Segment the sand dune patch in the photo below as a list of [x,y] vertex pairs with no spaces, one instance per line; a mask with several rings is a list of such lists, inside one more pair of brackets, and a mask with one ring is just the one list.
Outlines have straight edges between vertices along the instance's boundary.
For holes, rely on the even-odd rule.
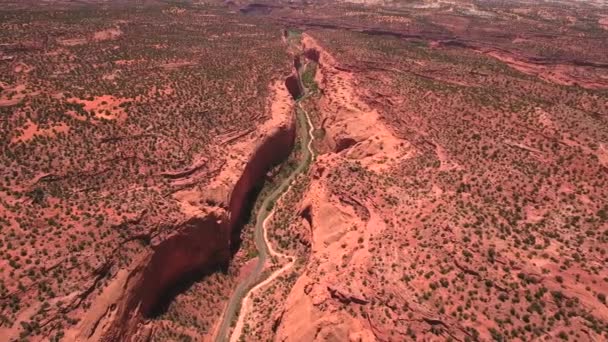
[[11,138],[11,143],[25,142],[29,141],[33,139],[37,136],[55,137],[58,133],[67,133],[70,128],[67,124],[62,122],[58,124],[48,128],[41,128],[35,123],[28,119],[25,125],[19,129],[15,131],[17,135]]
[[84,45],[93,42],[98,42],[117,39],[119,37],[123,34],[122,29],[115,27],[107,29],[98,31],[91,34],[90,33],[85,36],[66,38],[60,38],[56,40],[60,45],[68,47]]
[[86,38],[67,38],[65,39],[58,39],[57,41],[60,45],[67,46],[69,47],[83,45],[88,43],[86,42],[88,42]]
[[27,95],[35,94],[37,93],[28,93],[26,85],[20,83],[20,85],[1,87],[0,90],[0,107],[4,107],[11,106],[15,105],[21,102]]
[[123,98],[118,98],[111,95],[103,95],[90,98],[86,100],[75,98],[68,99],[68,102],[82,104],[85,110],[93,113],[96,118],[111,120],[122,120],[126,119],[126,113],[124,109],[121,105],[129,101],[129,99]]
[[123,34],[123,32],[118,28],[112,28],[104,30],[98,31],[93,34],[93,41],[98,41],[113,40],[117,38]]
[[602,17],[602,18],[598,20],[598,24],[604,29],[608,30],[608,16],[606,17]]
[[161,64],[161,67],[167,69],[171,70],[172,69],[177,69],[183,67],[196,65],[197,64],[191,61],[177,61],[175,62],[168,62],[170,63]]

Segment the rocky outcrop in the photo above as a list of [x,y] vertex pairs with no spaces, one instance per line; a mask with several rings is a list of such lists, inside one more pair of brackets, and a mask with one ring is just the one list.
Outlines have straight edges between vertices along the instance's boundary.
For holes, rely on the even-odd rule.
[[227,266],[230,256],[230,232],[227,226],[225,217],[219,217],[214,212],[208,215],[192,217],[175,229],[175,233],[152,248],[152,252],[142,263],[142,269],[135,272],[136,275],[131,277],[130,284],[132,294],[126,306],[129,310],[137,308],[140,313],[145,316],[153,315],[166,291],[181,280],[200,272],[210,272]]
[[140,323],[144,317],[153,315],[170,290],[182,281],[190,279],[194,275],[203,275],[226,267],[230,261],[233,236],[238,236],[250,192],[261,182],[270,168],[287,158],[293,148],[295,140],[295,123],[290,106],[284,106],[291,103],[286,88],[278,90],[279,102],[270,104],[271,117],[248,141],[235,144],[236,150],[244,154],[245,163],[233,162],[226,166],[223,174],[218,175],[217,183],[226,184],[234,184],[227,201],[220,203],[215,207],[204,207],[204,201],[196,200],[202,206],[194,210],[190,216],[177,226],[168,235],[156,238],[148,252],[136,261],[123,287],[123,294],[116,304],[116,313],[102,339],[108,341],[125,340],[123,336],[130,336],[134,340],[140,340]]
[[334,285],[328,286],[328,290],[330,293],[331,297],[345,304],[354,303],[358,304],[363,305],[367,304],[369,302],[363,295],[359,295],[351,293],[340,287],[341,286]]
[[266,138],[259,146],[248,163],[241,177],[236,184],[232,193],[230,200],[230,230],[233,231],[239,229],[239,221],[243,214],[243,208],[246,202],[248,195],[259,182],[262,181],[264,176],[269,169],[287,158],[292,150],[295,140],[295,121],[292,120],[289,126],[280,127]]
[[[303,46],[305,51],[316,51],[317,56],[306,56],[318,62],[316,81],[323,94],[316,100],[326,134],[323,139],[331,151],[318,156],[310,170],[311,180],[301,206],[301,215],[310,227],[311,252],[308,266],[295,283],[285,301],[280,321],[276,325],[276,341],[368,341],[383,340],[378,331],[367,316],[369,312],[376,312],[378,294],[374,292],[370,274],[374,272],[368,243],[370,236],[379,236],[387,227],[387,222],[380,215],[379,209],[372,205],[369,198],[362,198],[355,195],[356,188],[348,197],[333,191],[336,181],[357,184],[343,178],[345,174],[336,172],[352,161],[367,172],[379,170],[405,157],[408,145],[393,135],[380,119],[379,113],[361,100],[356,90],[358,84],[351,73],[339,70],[340,63],[310,36],[303,33]],[[353,306],[364,306],[364,310],[353,310]],[[395,159],[387,164],[388,157]]]

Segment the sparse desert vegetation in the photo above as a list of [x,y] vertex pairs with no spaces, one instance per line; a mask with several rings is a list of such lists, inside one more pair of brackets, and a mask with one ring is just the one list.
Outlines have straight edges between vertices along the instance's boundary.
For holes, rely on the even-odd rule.
[[[260,339],[288,339],[295,335],[317,340],[359,338],[397,341],[438,338],[461,340],[606,339],[608,317],[604,292],[608,290],[606,264],[606,163],[604,153],[608,133],[605,129],[606,107],[605,58],[590,46],[599,39],[606,42],[606,32],[581,24],[564,26],[562,21],[528,17],[522,30],[500,38],[487,33],[502,30],[525,3],[502,7],[494,3],[484,10],[493,20],[463,10],[449,15],[447,6],[425,10],[394,9],[411,24],[406,28],[389,23],[378,25],[378,13],[358,6],[358,13],[376,24],[373,32],[362,22],[332,16],[330,29],[322,28],[328,22],[327,16],[290,17],[290,21],[306,27],[303,50],[319,52],[320,96],[304,103],[314,116],[320,142],[317,150],[324,151],[310,171],[311,183],[297,211],[307,213],[300,222],[311,221],[311,253],[308,263],[278,312],[266,312],[247,326]],[[275,303],[282,282],[275,283],[261,299],[260,310],[264,313],[266,302]],[[535,37],[539,30],[570,32],[550,39]],[[560,8],[548,5],[539,13],[560,17]],[[580,5],[573,13],[584,13],[590,9]]]
[[[188,213],[182,204],[184,192],[202,189],[226,169],[226,159],[247,158],[247,149],[229,150],[235,142],[244,142],[269,116],[267,104],[271,95],[270,83],[290,72],[289,58],[281,41],[281,26],[262,24],[257,18],[241,16],[219,6],[161,4],[102,6],[95,4],[35,10],[25,5],[0,11],[0,110],[1,114],[0,201],[2,311],[0,336],[44,339],[60,338],[71,329],[83,329],[83,312],[96,310],[97,297],[113,297],[105,291],[122,273],[131,271],[143,255],[176,232]],[[220,273],[189,289],[182,297],[199,290],[183,307],[194,306],[191,313],[206,306],[209,319],[168,314],[158,319],[190,321],[181,333],[195,337],[207,333],[221,311],[221,298],[227,296],[240,266],[234,262],[233,278]],[[208,205],[225,202],[230,189],[215,188],[216,195],[206,191]],[[226,267],[219,263],[212,270]]]
[[245,318],[240,340],[459,340],[608,340],[608,74],[606,8],[595,2],[402,1],[352,3],[328,1],[296,2],[86,1],[49,1],[36,7],[33,1],[3,0],[0,15],[0,340],[115,340],[122,336],[155,340],[225,339],[215,333],[235,290],[255,269],[259,255],[254,239],[261,202],[295,169],[304,151],[298,111],[305,111],[312,121],[316,158],[273,207],[266,233],[274,249],[294,259],[271,258],[264,266],[259,281],[293,261],[294,266],[252,295],[252,307]]

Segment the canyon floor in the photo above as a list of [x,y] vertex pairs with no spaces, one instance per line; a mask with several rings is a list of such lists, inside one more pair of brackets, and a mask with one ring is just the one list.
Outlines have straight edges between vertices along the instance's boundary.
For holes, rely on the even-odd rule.
[[0,0],[0,341],[362,341],[608,341],[608,8],[603,1],[326,1],[129,1]]

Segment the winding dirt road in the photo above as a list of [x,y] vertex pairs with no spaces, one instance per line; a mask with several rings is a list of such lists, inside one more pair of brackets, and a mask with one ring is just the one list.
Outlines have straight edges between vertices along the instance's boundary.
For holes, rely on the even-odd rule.
[[[306,95],[296,101],[296,112],[300,127],[308,128],[308,130],[300,129],[302,141],[306,143],[306,148],[302,159],[295,170],[270,194],[264,200],[257,216],[255,233],[255,243],[260,255],[254,271],[238,285],[226,308],[215,338],[215,342],[226,342],[231,323],[240,304],[240,310],[235,328],[229,341],[238,341],[241,335],[244,323],[244,319],[251,306],[251,298],[254,292],[270,283],[287,270],[293,266],[295,258],[277,251],[272,246],[268,239],[267,224],[275,209],[269,210],[272,203],[280,198],[290,190],[294,179],[307,168],[314,158],[314,153],[312,148],[314,128],[307,112],[300,107],[299,102],[304,99]],[[268,256],[288,259],[289,261],[286,265],[270,274],[267,278],[256,284],[265,268]]]

